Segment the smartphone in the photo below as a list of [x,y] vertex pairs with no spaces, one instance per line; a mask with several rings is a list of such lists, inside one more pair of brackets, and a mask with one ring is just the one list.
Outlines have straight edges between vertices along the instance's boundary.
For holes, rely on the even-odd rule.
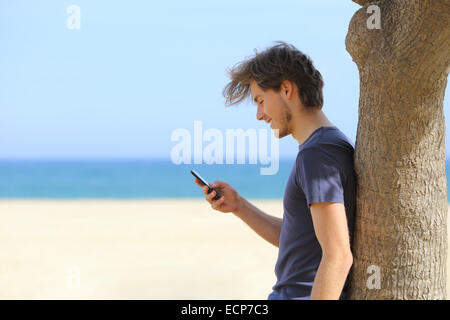
[[217,200],[220,199],[221,195],[219,192],[210,187],[209,183],[199,175],[193,170],[190,170],[191,174],[199,180],[201,184],[208,187],[208,193],[212,192],[213,190],[216,191],[216,195],[213,199],[213,200]]

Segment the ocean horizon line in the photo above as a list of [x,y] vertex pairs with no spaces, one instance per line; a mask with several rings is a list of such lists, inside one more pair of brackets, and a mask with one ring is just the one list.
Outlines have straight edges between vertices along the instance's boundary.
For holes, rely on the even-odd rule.
[[[82,157],[52,158],[0,158],[0,163],[15,162],[70,162],[74,161],[85,162],[112,162],[127,161],[134,162],[132,161],[141,162],[161,162],[172,163],[175,165],[241,165],[256,165],[260,163],[248,163],[248,157],[244,164],[237,163],[237,156],[232,163],[226,163],[225,157],[223,163],[214,163],[210,164],[203,162],[199,164],[193,162],[191,163],[184,163],[176,164],[169,158],[161,158],[119,157],[109,157],[101,158],[103,157],[94,158]],[[281,157],[277,159],[281,162],[292,161],[297,156],[295,155],[291,157]]]
[[[200,198],[205,197],[189,172],[193,169],[209,182],[220,180],[228,183],[232,186],[245,198],[264,199],[279,199],[283,198],[285,187],[296,158],[283,159],[279,161],[279,169],[274,175],[261,175],[261,164],[175,164],[170,161],[159,159],[95,159],[97,160],[83,158],[73,159],[40,159],[0,160],[0,199],[151,199]],[[447,189],[449,189],[449,180],[447,176]],[[450,168],[450,164],[447,160],[446,167]]]

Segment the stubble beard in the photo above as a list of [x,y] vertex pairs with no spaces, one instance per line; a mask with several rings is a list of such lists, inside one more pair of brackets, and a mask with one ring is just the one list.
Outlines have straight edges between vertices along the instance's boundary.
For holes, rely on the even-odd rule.
[[285,103],[283,103],[283,107],[285,115],[285,119],[282,124],[280,129],[277,129],[278,133],[278,136],[275,131],[275,134],[279,139],[280,139],[290,134],[291,132],[291,124],[292,114],[287,104]]

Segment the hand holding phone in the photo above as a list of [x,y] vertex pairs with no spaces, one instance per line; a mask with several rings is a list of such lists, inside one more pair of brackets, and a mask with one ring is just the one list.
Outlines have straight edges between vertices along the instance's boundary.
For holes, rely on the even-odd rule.
[[221,198],[222,195],[217,191],[212,188],[211,187],[208,182],[199,175],[194,170],[190,170],[191,174],[199,180],[201,184],[208,187],[208,193],[210,193],[213,191],[217,192],[216,193],[216,195],[213,199],[213,200],[217,200]]

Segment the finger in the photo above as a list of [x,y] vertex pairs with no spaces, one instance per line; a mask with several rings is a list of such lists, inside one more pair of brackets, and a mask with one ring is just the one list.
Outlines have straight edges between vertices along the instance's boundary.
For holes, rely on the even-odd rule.
[[217,188],[219,189],[224,188],[228,186],[228,184],[222,181],[218,180],[217,180],[211,185],[213,188]]
[[213,201],[211,205],[213,209],[217,210],[218,208],[219,210],[224,201],[224,197],[222,196],[220,199]]
[[209,190],[210,189],[206,186],[204,186],[203,188],[202,186],[202,191],[205,195],[208,194]]
[[213,191],[206,196],[206,200],[209,202],[212,202],[214,197],[215,197],[216,193],[217,192]]
[[195,177],[195,182],[198,186],[203,187],[203,184],[196,178]]

